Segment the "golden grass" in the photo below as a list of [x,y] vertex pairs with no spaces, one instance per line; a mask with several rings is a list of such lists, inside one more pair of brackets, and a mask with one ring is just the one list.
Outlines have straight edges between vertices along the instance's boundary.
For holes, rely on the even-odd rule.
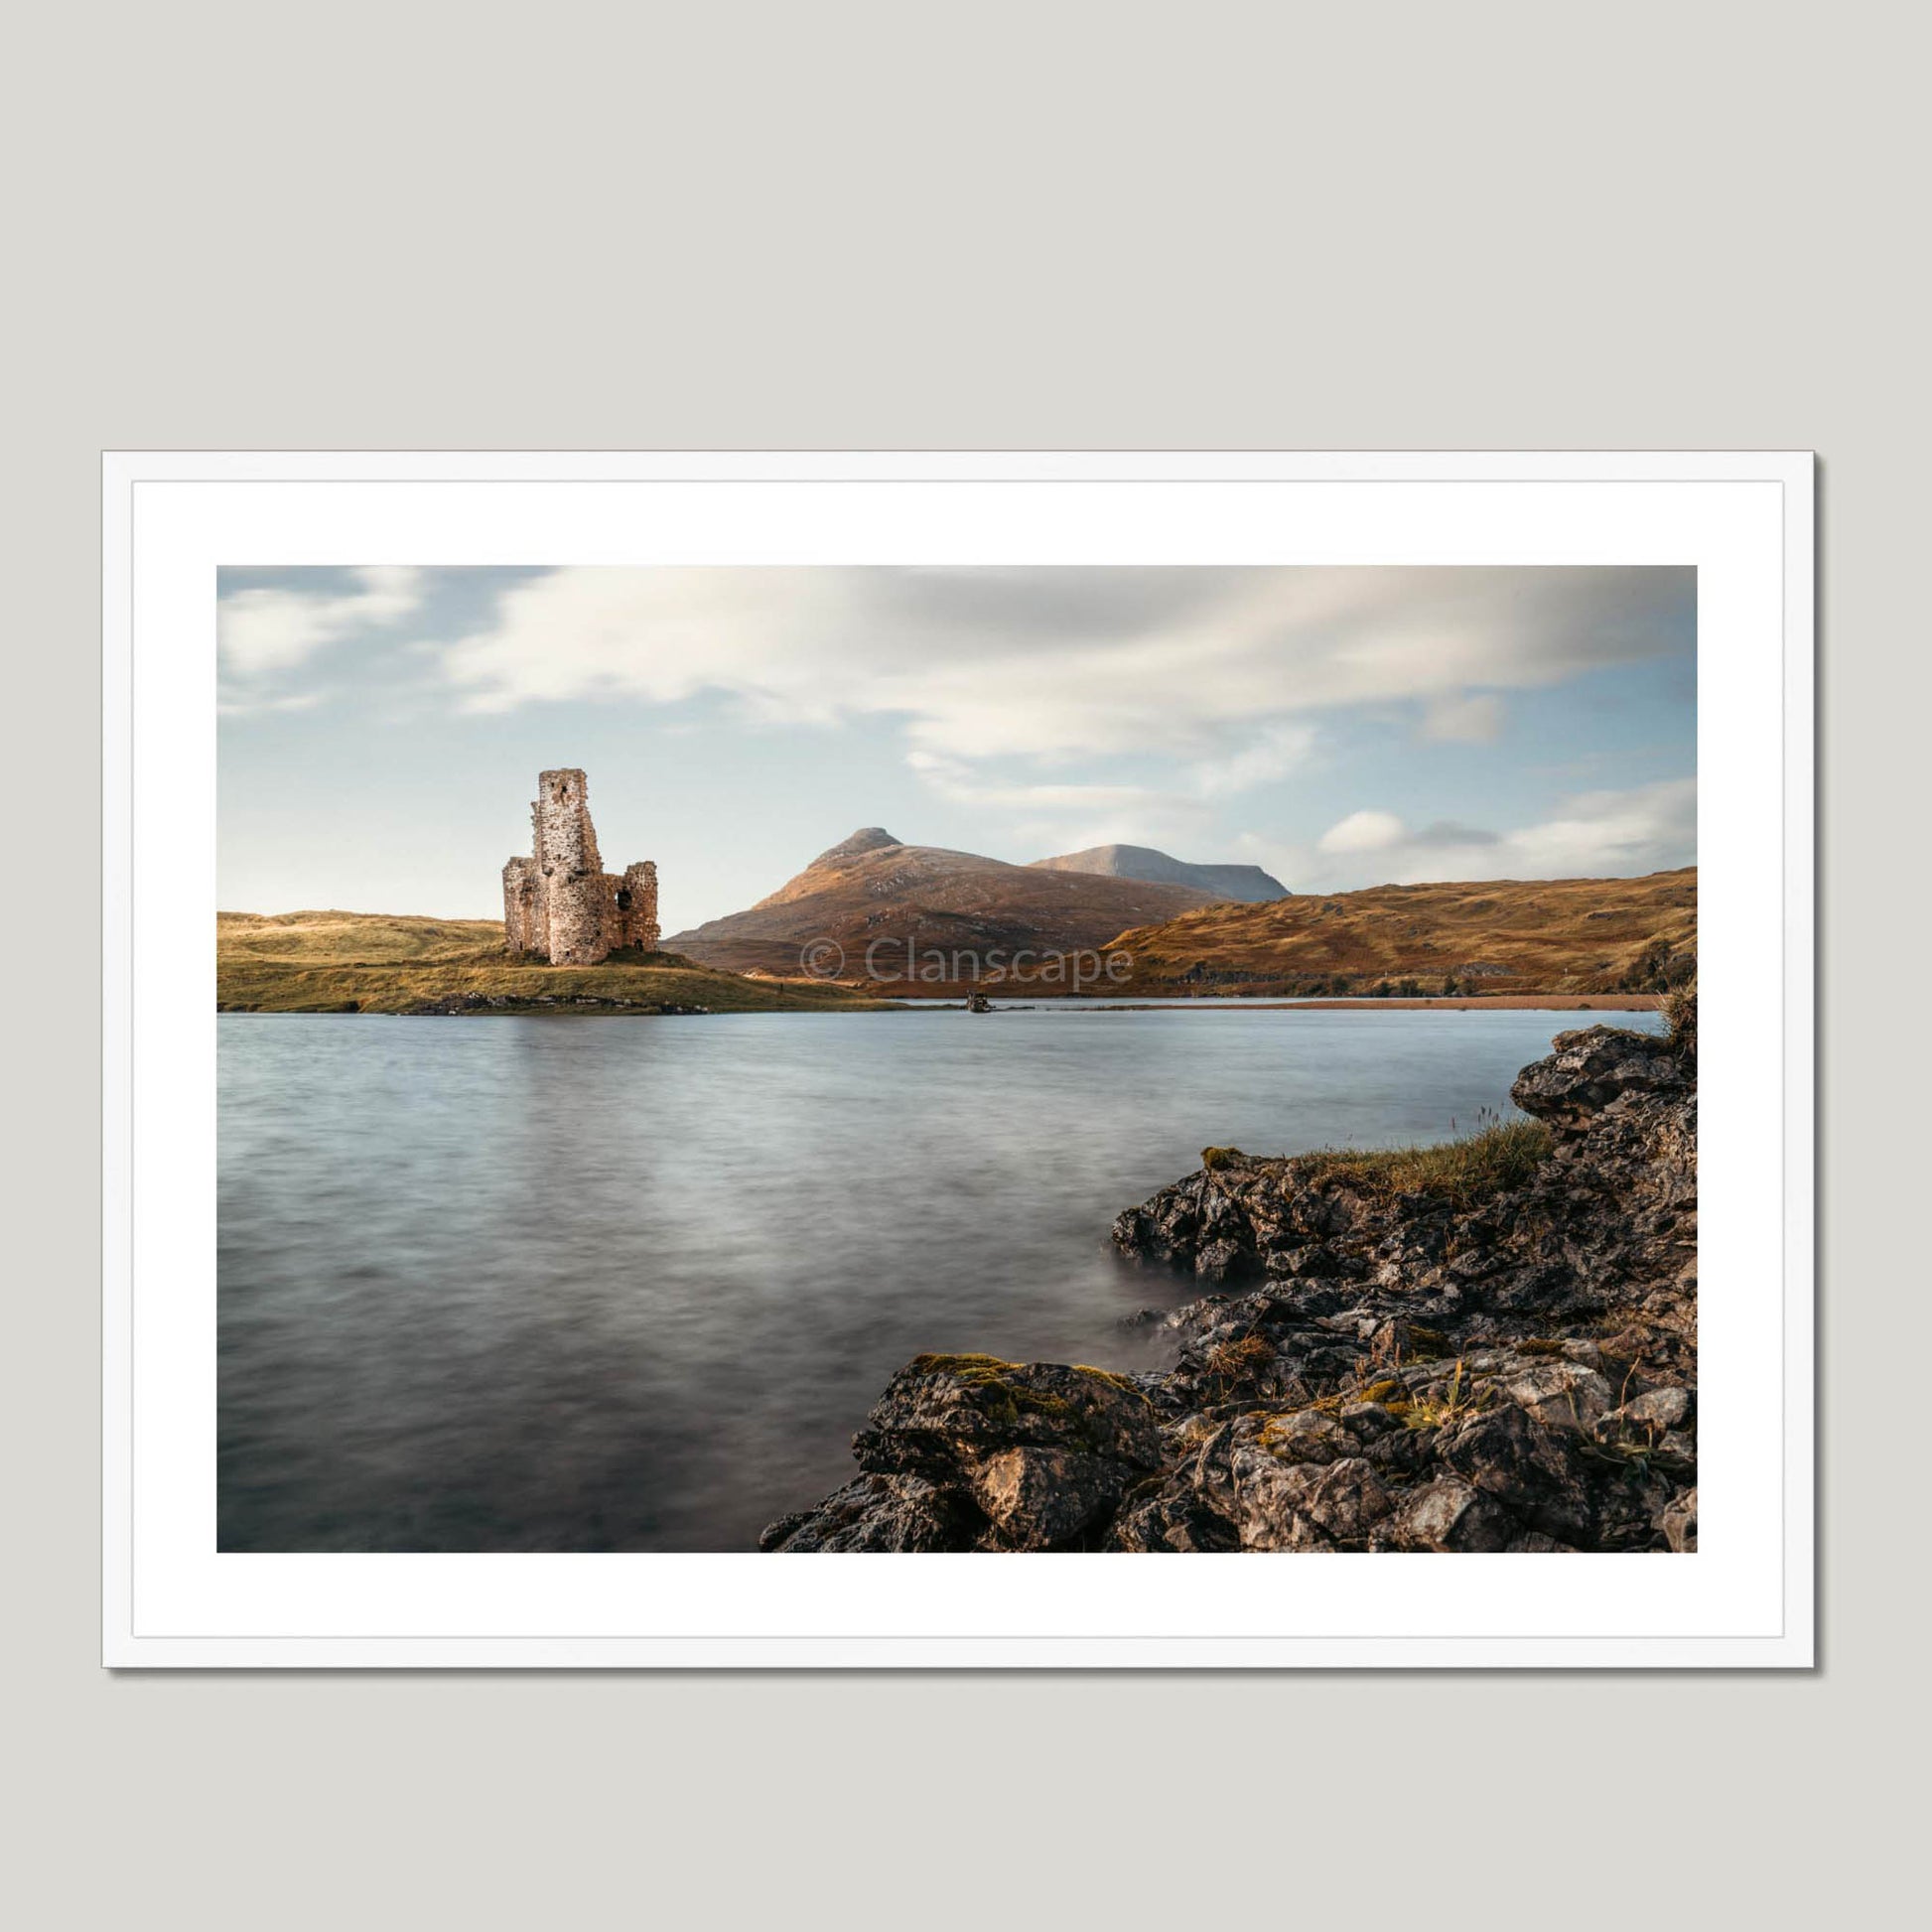
[[1656,960],[1695,956],[1697,945],[1697,871],[1691,868],[1635,878],[1449,883],[1378,887],[1341,894],[1299,894],[1276,902],[1210,905],[1120,933],[1106,947],[1133,955],[1134,965],[1123,994],[1238,992],[1308,996],[1399,996],[1412,985],[1416,994],[1607,993],[1651,987]]
[[711,1012],[873,1010],[884,1004],[820,983],[746,979],[669,953],[622,955],[596,967],[556,967],[509,959],[502,950],[501,925],[487,921],[456,921],[320,911],[271,916],[217,914],[216,1002],[227,1011],[403,1013],[428,1003],[459,1001],[473,995],[511,1003],[510,1010],[546,1012],[577,999],[640,1008],[702,1008]]
[[1694,1062],[1697,1057],[1698,1022],[1698,994],[1697,983],[1694,978],[1689,984],[1672,990],[1665,998],[1663,1008],[1669,1028],[1671,1040],[1678,1053]]
[[352,913],[339,910],[309,910],[276,915],[217,913],[217,956],[224,964],[244,959],[315,964],[420,964],[459,960],[473,962],[503,957],[502,922]]
[[1424,1194],[1463,1210],[1526,1183],[1554,1145],[1547,1125],[1535,1120],[1504,1121],[1491,1117],[1469,1133],[1440,1143],[1382,1150],[1324,1149],[1297,1158],[1295,1165],[1307,1180],[1328,1179],[1373,1199],[1390,1199],[1403,1194]]

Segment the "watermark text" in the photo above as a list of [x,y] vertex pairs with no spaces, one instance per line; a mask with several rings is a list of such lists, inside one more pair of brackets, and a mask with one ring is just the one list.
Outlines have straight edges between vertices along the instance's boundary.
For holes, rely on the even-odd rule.
[[[912,938],[880,937],[867,944],[857,976],[879,985],[945,985],[958,984],[1061,987],[1076,991],[1106,983],[1121,985],[1131,977],[1134,957],[1124,950],[1030,948],[950,949],[919,946]],[[838,941],[823,936],[806,942],[799,954],[800,969],[807,977],[828,981],[847,976],[847,954]]]

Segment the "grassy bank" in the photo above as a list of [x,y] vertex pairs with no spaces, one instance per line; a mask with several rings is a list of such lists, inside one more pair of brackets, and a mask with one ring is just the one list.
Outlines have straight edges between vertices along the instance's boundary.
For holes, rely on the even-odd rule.
[[[1443,1142],[1386,1149],[1329,1148],[1292,1157],[1264,1157],[1263,1165],[1290,1171],[1299,1186],[1327,1180],[1371,1200],[1390,1201],[1405,1195],[1429,1196],[1465,1211],[1496,1195],[1525,1184],[1555,1145],[1549,1128],[1539,1120],[1485,1118],[1472,1130]],[[1252,1158],[1233,1148],[1213,1147],[1202,1150],[1202,1166],[1210,1172],[1254,1166]]]
[[1298,1166],[1309,1179],[1329,1179],[1369,1198],[1391,1200],[1401,1195],[1418,1194],[1442,1200],[1464,1211],[1502,1192],[1524,1185],[1553,1149],[1550,1129],[1540,1120],[1491,1120],[1473,1132],[1444,1142],[1384,1150],[1326,1149],[1300,1159]]
[[222,1012],[338,1012],[392,1014],[443,1008],[503,1013],[707,1011],[712,1013],[878,1010],[888,1005],[814,982],[750,979],[667,953],[624,955],[596,967],[556,967],[509,960],[502,951],[500,925],[486,921],[453,921],[321,911],[270,916],[217,914],[216,1003]]

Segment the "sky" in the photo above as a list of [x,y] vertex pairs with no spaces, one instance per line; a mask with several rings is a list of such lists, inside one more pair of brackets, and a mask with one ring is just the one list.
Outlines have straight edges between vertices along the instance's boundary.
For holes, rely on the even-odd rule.
[[405,568],[225,569],[219,574],[219,904],[258,913],[312,908],[497,918],[502,862],[530,849],[529,804],[541,768],[583,766],[606,870],[655,858],[665,933],[753,904],[859,826],[1019,862],[1112,842],[1152,845],[1193,863],[1258,863],[1297,893],[1433,880],[1627,876],[1696,862],[1696,578],[1690,567]]

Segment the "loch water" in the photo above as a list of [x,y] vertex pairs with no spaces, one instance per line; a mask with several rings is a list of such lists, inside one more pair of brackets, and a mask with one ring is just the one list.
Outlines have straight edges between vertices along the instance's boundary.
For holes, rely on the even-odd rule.
[[1509,1082],[1561,1031],[1597,1020],[1652,1028],[1655,1015],[1446,1010],[1258,1010],[1196,1003],[1187,1008],[606,1018],[221,1016],[219,1028],[218,1509],[220,1548],[235,1551],[749,1550],[763,1524],[850,1479],[849,1438],[895,1369],[918,1352],[964,1350],[1136,1369],[1158,1359],[1160,1331],[1123,1318],[1188,1298],[1187,1281],[1121,1263],[1106,1243],[1113,1215],[1195,1167],[1204,1144],[1265,1153],[1438,1139],[1507,1105]]

